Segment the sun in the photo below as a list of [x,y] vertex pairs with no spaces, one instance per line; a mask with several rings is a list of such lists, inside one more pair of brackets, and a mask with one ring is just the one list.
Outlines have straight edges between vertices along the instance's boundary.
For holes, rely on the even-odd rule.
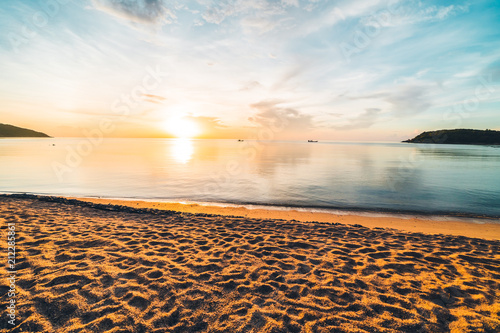
[[198,125],[193,121],[183,117],[181,118],[172,118],[165,121],[165,129],[171,134],[178,138],[183,138],[185,139],[192,138],[198,135],[200,132]]

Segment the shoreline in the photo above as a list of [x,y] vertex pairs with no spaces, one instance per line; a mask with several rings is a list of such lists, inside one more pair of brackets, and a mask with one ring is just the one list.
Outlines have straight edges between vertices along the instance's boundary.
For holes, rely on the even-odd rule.
[[291,207],[206,203],[159,201],[152,199],[79,197],[72,196],[22,193],[0,193],[0,197],[35,198],[48,198],[80,201],[80,202],[107,206],[128,207],[135,209],[149,209],[182,213],[261,219],[267,219],[306,222],[313,223],[338,223],[346,225],[359,225],[364,227],[392,229],[400,231],[436,235],[440,234],[500,241],[500,219],[492,218],[465,218],[450,216],[400,214],[368,211],[364,212],[334,210]]
[[370,228],[383,228],[394,229],[402,231],[429,234],[443,234],[493,240],[500,240],[500,223],[495,223],[493,219],[486,219],[479,223],[456,220],[451,217],[442,220],[434,216],[428,218],[409,216],[379,215],[374,213],[369,215],[343,214],[324,212],[305,211],[293,208],[287,209],[248,208],[244,206],[233,205],[229,206],[207,205],[195,203],[180,203],[130,199],[89,198],[81,197],[62,197],[68,199],[105,205],[124,206],[141,209],[152,209],[176,211],[181,213],[200,214],[206,214],[222,216],[231,216],[260,219],[269,219],[306,222],[335,223],[350,225],[359,225]]

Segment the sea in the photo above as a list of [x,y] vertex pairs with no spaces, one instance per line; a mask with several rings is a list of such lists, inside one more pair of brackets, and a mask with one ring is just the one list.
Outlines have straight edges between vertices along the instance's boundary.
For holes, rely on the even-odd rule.
[[97,138],[0,139],[0,193],[26,193],[44,195],[132,199],[224,205],[265,206],[276,209],[289,209],[385,214],[424,215],[478,219],[500,219],[500,146],[418,144],[377,142],[332,142],[233,140],[147,139],[103,139]]

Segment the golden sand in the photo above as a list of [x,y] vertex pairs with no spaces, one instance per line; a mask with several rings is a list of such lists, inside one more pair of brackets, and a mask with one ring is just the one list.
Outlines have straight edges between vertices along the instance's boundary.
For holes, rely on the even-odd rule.
[[[15,223],[17,232],[17,317],[15,329],[7,323],[5,305],[1,311],[0,332],[326,332],[500,332],[500,241],[441,234],[435,235],[390,229],[327,223],[312,223],[256,217],[212,216],[154,210],[140,210],[63,200],[53,201],[46,198],[26,198],[0,197],[0,222],[4,230],[7,223]],[[345,222],[349,217],[339,216],[329,222]],[[2,278],[2,291],[7,292],[7,280]],[[356,224],[369,223],[370,218],[364,218]]]
[[371,228],[391,228],[403,231],[416,232],[431,234],[444,234],[496,240],[500,240],[500,221],[484,219],[474,223],[454,220],[441,221],[430,218],[406,218],[390,216],[375,216],[341,215],[329,213],[293,210],[251,209],[241,206],[230,206],[224,207],[212,205],[189,204],[132,200],[120,200],[93,198],[78,198],[78,200],[101,204],[122,205],[137,208],[149,208],[197,214],[209,214],[261,219],[275,219],[294,220],[304,222],[320,222],[331,223],[356,224]]

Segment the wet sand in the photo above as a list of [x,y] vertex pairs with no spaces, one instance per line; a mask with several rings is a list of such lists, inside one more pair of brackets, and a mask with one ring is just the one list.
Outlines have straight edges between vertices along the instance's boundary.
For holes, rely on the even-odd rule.
[[233,216],[262,219],[275,219],[294,220],[304,222],[318,222],[352,224],[357,224],[371,228],[391,228],[403,231],[418,232],[429,234],[444,234],[480,238],[494,240],[500,240],[500,220],[488,219],[475,219],[475,222],[469,222],[461,221],[448,217],[444,220],[437,220],[432,217],[421,218],[390,216],[366,216],[347,214],[340,215],[331,213],[302,211],[291,209],[287,210],[265,209],[251,209],[241,206],[223,206],[192,204],[157,202],[134,200],[124,200],[93,198],[69,198],[100,204],[123,205],[136,208],[148,208],[174,211],[197,214],[210,214],[226,216]]
[[[17,317],[15,329],[7,323],[5,305],[1,311],[0,332],[358,332],[500,332],[500,241],[476,238],[446,234],[420,233],[331,222],[346,222],[340,219],[325,223],[314,223],[295,220],[182,213],[163,210],[91,203],[59,198],[8,197],[0,195],[0,221],[5,235],[6,223],[15,223],[17,234]],[[8,290],[7,280],[2,278],[0,288],[5,301]],[[2,276],[8,275],[4,266]]]

